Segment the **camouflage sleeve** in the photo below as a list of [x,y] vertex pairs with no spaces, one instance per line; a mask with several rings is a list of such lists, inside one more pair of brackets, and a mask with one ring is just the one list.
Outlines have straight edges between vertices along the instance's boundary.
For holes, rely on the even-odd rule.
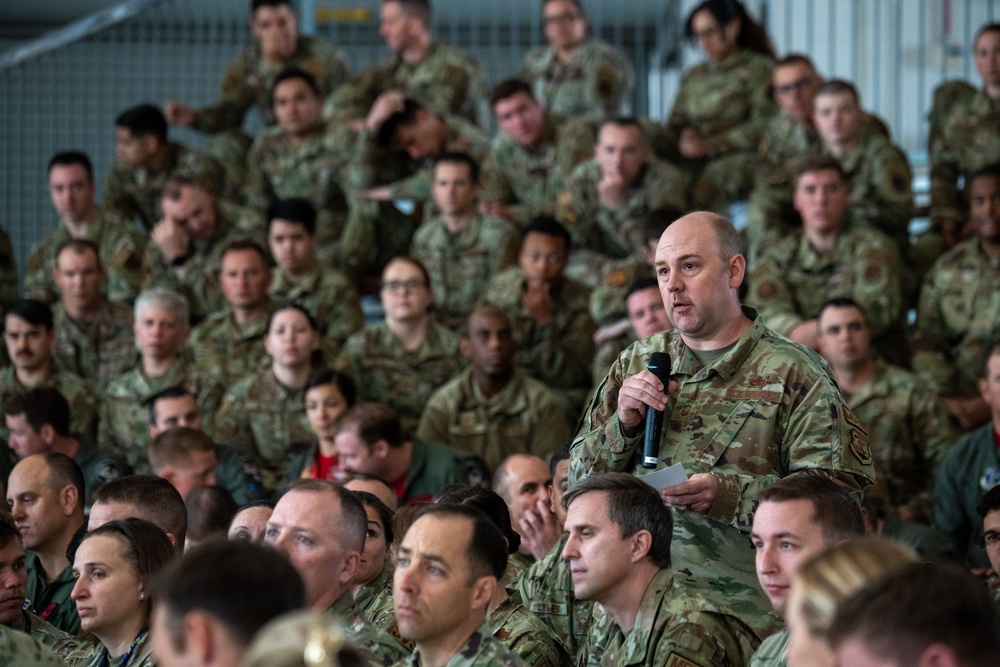
[[325,322],[321,322],[320,326],[325,326],[325,333],[323,337],[325,354],[327,359],[332,360],[336,355],[350,336],[364,327],[364,318],[361,310],[359,298],[353,285],[345,284],[340,293],[333,301],[333,305]]
[[346,122],[365,118],[371,105],[381,91],[380,82],[388,77],[389,73],[379,64],[363,71],[357,75],[338,86],[326,100],[323,112],[324,118],[338,122]]
[[421,201],[430,201],[431,197],[431,187],[433,175],[433,169],[430,167],[425,167],[420,169],[415,173],[403,179],[394,182],[390,184],[390,189],[392,194],[395,199],[411,199]]
[[957,183],[961,173],[959,156],[956,145],[949,132],[948,121],[949,112],[960,102],[975,94],[975,89],[965,81],[950,81],[942,84],[934,91],[932,106],[928,114],[928,141],[930,189],[930,213],[932,224],[938,225],[945,220],[963,220],[965,207]]
[[225,389],[213,376],[206,373],[197,380],[197,390],[195,394],[196,403],[203,418],[203,429],[206,433],[214,435],[215,431],[215,419],[224,397]]
[[502,168],[498,163],[500,159],[493,148],[497,145],[495,141],[482,166],[481,175],[482,193],[480,198],[484,201],[489,201],[515,207],[516,196]]
[[242,451],[257,454],[258,450],[253,433],[250,427],[245,398],[241,392],[233,391],[235,386],[226,393],[214,419],[214,438],[217,444],[230,446]]
[[101,404],[97,395],[90,393],[80,393],[72,398],[68,396],[71,410],[71,418],[70,425],[73,432],[80,434],[94,442],[97,438],[100,410]]
[[46,303],[53,303],[56,299],[56,295],[51,285],[51,266],[46,266],[40,249],[37,245],[28,255],[25,261],[23,280],[23,294],[24,298],[37,300]]
[[497,232],[496,244],[491,253],[491,259],[490,276],[496,275],[502,270],[517,264],[520,250],[520,241],[515,231],[506,221],[487,218],[484,222],[494,227]]
[[653,629],[661,631],[662,635],[656,643],[656,655],[653,664],[665,667],[726,667],[746,664],[746,658],[752,654],[757,640],[750,631],[736,632],[714,614],[694,612],[689,612],[681,615],[680,619],[674,617],[658,619],[668,626]]
[[910,431],[916,435],[918,440],[915,444],[933,471],[941,465],[952,446],[962,434],[955,426],[944,402],[931,392],[920,387],[915,391],[911,413],[912,422]]
[[[749,281],[750,285],[747,303],[757,308],[768,327],[780,334],[787,336],[795,327],[808,319],[804,314],[799,312],[791,287],[787,280],[787,265],[771,253],[761,258]],[[776,252],[781,255],[787,244],[782,244]]]
[[[688,99],[694,95],[692,78],[690,70],[683,77],[672,107],[670,115],[664,124],[655,128],[647,128],[650,140],[656,154],[664,159],[675,160],[679,157],[678,144],[682,130],[694,122],[688,112]],[[650,134],[649,129],[656,130]]]
[[933,269],[926,276],[921,291],[914,330],[912,366],[915,372],[927,385],[930,390],[941,396],[951,395],[956,389],[956,371],[949,354],[952,340],[941,309],[941,304],[950,297],[948,286],[944,284],[938,272]]
[[377,134],[365,129],[359,133],[352,152],[350,160],[345,169],[346,182],[352,190],[363,190],[377,185],[378,163],[384,152],[377,144]]
[[110,256],[101,256],[107,268],[107,295],[110,300],[126,303],[132,303],[138,295],[141,290],[144,277],[143,261],[146,245],[146,239],[133,230],[129,229],[119,234],[111,250]]
[[261,139],[258,139],[254,144],[246,164],[243,191],[244,202],[247,207],[256,211],[266,211],[271,204],[277,199],[268,179],[262,169],[263,153]]
[[748,118],[719,134],[705,137],[714,156],[724,153],[743,150],[756,151],[763,135],[771,119],[777,112],[777,106],[770,92],[771,82],[771,74],[769,69],[757,71],[758,76],[752,89],[745,91],[751,98],[750,107],[752,111]]
[[542,416],[529,431],[528,444],[528,451],[547,460],[548,455],[560,448],[568,439],[572,437],[573,433],[565,417],[565,411],[554,396],[550,396],[540,399],[533,407],[536,413]]
[[105,209],[116,214],[126,220],[131,221],[143,217],[141,211],[127,191],[122,181],[122,177],[119,171],[119,165],[115,164],[109,173],[106,181],[103,202]]
[[850,259],[850,270],[854,273],[853,286],[853,297],[867,314],[872,335],[878,336],[900,322],[903,311],[902,278],[904,270],[899,254],[891,240],[883,235],[872,232],[858,247],[857,251]]
[[616,411],[618,393],[625,378],[620,357],[612,365],[605,380],[598,388],[590,405],[585,409],[579,433],[572,443],[570,461],[570,487],[579,479],[601,472],[627,472],[632,470],[634,453],[642,438],[625,436],[622,432]]
[[246,111],[255,103],[255,92],[247,83],[248,70],[247,72],[248,60],[245,51],[240,53],[228,68],[220,85],[219,99],[215,104],[198,109],[195,113],[194,128],[207,133],[215,133],[230,129],[241,128]]
[[868,158],[869,181],[866,185],[867,192],[861,197],[857,191],[859,183],[855,182],[851,208],[852,218],[855,222],[863,221],[869,225],[885,231],[894,238],[908,238],[908,226],[913,213],[912,172],[906,155],[896,147],[886,142],[884,146]]
[[556,205],[556,217],[566,228],[570,234],[574,251],[592,246],[592,237],[596,223],[596,212],[601,210],[601,204],[592,200],[590,196],[590,180],[584,165],[574,171],[567,184],[564,192],[559,195]]
[[360,276],[376,261],[378,248],[374,224],[379,214],[379,202],[372,200],[351,198],[350,210],[340,240],[340,256],[343,261],[345,269],[356,277]]
[[440,389],[429,397],[426,403],[415,432],[416,436],[422,440],[430,442],[449,442],[448,424],[449,420],[449,412],[447,402],[448,396],[442,394]]
[[589,380],[589,370],[587,364],[579,361],[593,358],[594,351],[593,335],[596,328],[587,311],[585,307],[569,317],[561,326],[555,321],[536,327],[532,336],[538,358],[541,378],[548,384],[558,387],[574,387],[587,384]]
[[616,49],[610,48],[605,51],[605,62],[599,65],[597,75],[596,97],[599,109],[595,109],[593,121],[600,121],[609,116],[613,116],[624,111],[625,104],[635,85],[635,73],[632,64],[624,54]]

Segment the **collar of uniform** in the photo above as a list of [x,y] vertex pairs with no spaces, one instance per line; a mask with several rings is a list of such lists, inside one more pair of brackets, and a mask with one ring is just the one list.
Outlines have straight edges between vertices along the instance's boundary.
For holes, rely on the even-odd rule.
[[326,612],[338,619],[343,619],[343,623],[347,624],[352,615],[356,605],[350,589],[346,589],[343,593],[331,606]]
[[53,586],[59,583],[66,583],[74,580],[71,563],[64,567],[57,576],[50,581],[45,580],[43,571],[37,555],[35,552],[29,549],[25,549],[25,567],[29,578],[37,579],[39,583],[38,588],[42,590]]
[[393,580],[394,567],[390,561],[386,561],[380,573],[371,581],[361,586],[358,591],[354,599],[355,604],[363,608],[370,600],[379,595],[381,591],[387,589],[391,592],[393,584]]
[[462,381],[468,391],[462,393],[472,397],[471,405],[462,407],[473,409],[483,406],[490,414],[516,415],[523,412],[529,408],[526,396],[523,390],[524,376],[520,370],[515,369],[509,382],[493,397],[485,397],[475,380],[472,368],[467,368]]
[[882,398],[891,396],[893,392],[888,380],[889,369],[887,363],[880,359],[875,359],[876,364],[873,376],[869,382],[863,387],[852,395],[848,403],[852,410],[866,401],[872,398]]
[[714,371],[727,381],[740,369],[753,348],[764,334],[768,331],[762,319],[754,308],[743,305],[741,309],[744,316],[751,320],[752,324],[742,335],[732,350],[708,367],[703,367],[678,334],[673,335],[671,354],[673,374],[689,376],[689,381],[699,381],[705,379]]
[[237,322],[235,316],[231,308],[227,306],[224,319],[227,328],[230,332],[231,337],[242,340],[246,340],[263,337],[266,334],[269,316],[273,306],[269,301],[265,314],[242,327]]
[[[648,641],[654,629],[654,625],[659,612],[669,595],[669,590],[674,584],[673,576],[669,569],[660,569],[653,578],[646,590],[640,603],[634,626],[628,634],[623,633],[624,651],[619,656],[623,664],[635,665],[652,664],[645,658],[649,650],[655,651],[657,647]],[[632,637],[636,637],[638,641],[628,641]],[[621,632],[616,624],[613,628]]]
[[322,272],[319,261],[316,261],[312,271],[299,281],[293,282],[280,270],[276,271],[268,293],[286,300],[293,300],[316,293],[321,280]]

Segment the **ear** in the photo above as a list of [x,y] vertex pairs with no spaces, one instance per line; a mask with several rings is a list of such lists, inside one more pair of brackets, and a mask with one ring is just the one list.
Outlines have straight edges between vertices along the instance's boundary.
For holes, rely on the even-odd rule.
[[160,143],[159,139],[152,135],[147,135],[142,137],[142,141],[147,152],[151,154],[155,152],[158,148]]
[[60,498],[63,508],[63,515],[70,516],[75,513],[80,504],[79,494],[77,488],[73,485],[66,485],[60,492]]
[[158,431],[155,425],[149,425],[149,434],[151,439],[155,439],[158,434]]
[[935,643],[927,647],[922,654],[918,663],[918,667],[959,667],[960,664],[953,650],[945,644],[939,643]]
[[742,28],[742,23],[740,19],[735,18],[726,23],[723,29],[724,33],[728,41],[735,42],[738,38]]
[[463,337],[459,341],[459,349],[460,353],[465,360],[470,360],[471,352],[471,343],[467,338]]
[[981,397],[989,403],[990,394],[989,385],[986,379],[980,378],[978,381],[978,387]]
[[487,575],[479,578],[473,583],[473,593],[470,610],[475,610],[487,608],[495,593],[499,584],[498,580],[492,576]]
[[735,289],[739,287],[743,282],[746,268],[746,261],[743,255],[737,254],[729,259],[729,272],[730,276],[729,283],[730,288]]
[[359,552],[350,549],[346,554],[345,562],[339,578],[342,584],[348,585],[352,582],[360,564],[360,556]]
[[210,619],[202,613],[197,611],[191,611],[183,619],[184,637],[186,652],[193,656],[198,664],[210,664],[219,651],[217,629]]
[[650,531],[646,530],[641,530],[632,535],[631,560],[633,563],[638,562],[645,558],[650,552],[652,544],[652,537]]
[[51,446],[55,439],[56,433],[54,427],[50,424],[43,424],[39,431],[39,435],[44,442],[48,445]]
[[390,449],[389,443],[383,439],[379,439],[372,447],[372,452],[375,457],[382,459],[386,458]]

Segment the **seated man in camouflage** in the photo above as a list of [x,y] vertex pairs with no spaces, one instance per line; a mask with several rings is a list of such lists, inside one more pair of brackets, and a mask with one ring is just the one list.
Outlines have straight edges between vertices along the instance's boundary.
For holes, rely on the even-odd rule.
[[87,530],[92,531],[109,522],[129,518],[139,518],[153,523],[165,533],[179,556],[183,552],[187,530],[187,514],[184,502],[174,487],[164,479],[155,476],[135,474],[122,477],[103,485],[96,494],[88,519]]
[[606,43],[588,36],[589,21],[580,0],[542,0],[542,22],[548,45],[534,48],[524,56],[520,76],[532,84],[537,98],[551,112],[566,115],[578,115],[596,121],[625,112],[631,107],[631,96],[635,78],[633,67],[626,54]]
[[895,244],[877,229],[854,226],[853,212],[849,213],[850,190],[839,164],[829,157],[813,157],[801,161],[796,179],[795,206],[803,221],[802,228],[786,238],[759,262],[751,276],[747,302],[760,309],[760,314],[771,329],[815,351],[818,334],[816,319],[823,304],[832,297],[852,297],[869,315],[874,347],[886,360],[906,363],[903,324],[902,264]]
[[345,171],[356,136],[343,125],[327,124],[322,117],[322,101],[315,79],[308,72],[290,67],[278,74],[273,85],[272,102],[278,125],[256,140],[247,163],[247,177],[244,193],[247,205],[259,211],[265,210],[279,200],[301,198],[309,201],[317,212],[316,231],[318,254],[324,261],[337,260],[339,244],[348,211],[348,204],[344,190]]
[[559,197],[558,217],[570,232],[574,244],[566,274],[592,288],[599,284],[604,275],[619,263],[640,252],[646,245],[643,224],[649,211],[666,206],[685,211],[687,183],[684,174],[673,165],[652,156],[643,128],[636,119],[625,117],[607,120],[601,125],[593,158],[578,166],[570,177],[565,190]]
[[172,176],[180,174],[206,182],[212,191],[223,192],[225,181],[223,169],[213,158],[168,140],[166,120],[158,107],[146,104],[125,110],[116,119],[116,160],[108,176],[105,189],[104,204],[108,210],[130,221],[138,218],[148,230],[163,216],[160,204],[161,193],[167,180]]
[[411,437],[404,432],[397,416],[385,405],[373,403],[360,403],[351,408],[339,421],[335,442],[337,453],[346,471],[375,475],[388,481],[392,484],[401,503],[412,503],[430,500],[437,491],[450,484],[467,484],[475,486],[487,486],[489,476],[483,461],[471,453],[452,446]]
[[[12,396],[37,387],[54,387],[69,403],[71,410],[69,430],[92,442],[96,439],[98,420],[98,400],[92,389],[87,386],[79,376],[58,367],[54,360],[54,349],[56,338],[52,311],[47,305],[33,300],[20,300],[5,314],[4,339],[11,365],[0,370],[0,410]],[[7,427],[3,426],[0,430],[0,436],[5,440],[8,436]]]
[[[598,345],[592,364],[592,372],[595,385],[601,382],[619,354],[632,343],[657,333],[670,329],[672,325],[667,315],[657,281],[655,277],[638,278],[627,287],[624,300],[626,318],[601,327],[595,335],[595,341]],[[597,302],[601,288],[597,288],[591,295],[591,313],[606,304]],[[605,289],[605,296],[612,292],[620,292],[620,288]]]
[[745,663],[759,643],[753,631],[737,618],[719,610],[689,587],[686,580],[672,574],[670,551],[673,522],[669,508],[665,507],[657,491],[629,473],[604,473],[582,479],[563,496],[568,536],[561,555],[570,562],[575,597],[597,603],[588,639],[578,654],[578,665],[689,665],[702,667]]
[[335,359],[347,338],[364,325],[357,293],[353,284],[344,273],[317,259],[316,250],[318,241],[316,229],[317,221],[316,211],[308,201],[301,199],[279,200],[269,208],[267,214],[267,225],[270,250],[276,264],[276,270],[269,289],[270,296],[276,302],[295,303],[305,308],[312,316],[319,327],[322,338],[322,350],[327,361]]
[[195,363],[215,376],[219,383],[227,387],[244,376],[260,368],[266,357],[263,341],[272,305],[267,292],[272,279],[271,258],[261,246],[251,241],[233,241],[221,249],[218,279],[227,305],[207,318],[193,329],[187,344],[187,351]]
[[60,294],[60,302],[53,307],[53,319],[56,335],[54,358],[59,367],[86,379],[92,389],[100,393],[109,382],[132,366],[136,358],[132,309],[124,304],[110,301],[102,294],[105,272],[99,256],[99,249],[92,241],[72,239],[64,242],[57,251],[53,275]]
[[483,167],[484,194],[481,209],[485,212],[508,220],[523,228],[535,217],[544,214],[555,215],[556,198],[565,190],[567,180],[575,167],[593,156],[594,135],[592,126],[580,118],[569,118],[546,109],[535,97],[529,84],[519,79],[506,79],[492,89],[490,102],[498,127],[498,133],[493,139]]
[[465,153],[444,153],[435,162],[432,190],[434,201],[441,213],[423,223],[414,235],[410,255],[423,263],[430,275],[435,298],[435,310],[440,322],[457,331],[463,327],[469,314],[481,297],[493,275],[516,263],[519,246],[517,232],[504,220],[480,213],[476,208],[479,189],[479,164]]
[[539,216],[527,227],[524,233],[518,267],[508,269],[495,276],[486,293],[485,301],[502,309],[511,321],[514,339],[517,345],[516,366],[531,376],[543,382],[557,394],[570,422],[574,421],[591,386],[587,362],[594,354],[593,334],[596,328],[588,313],[589,289],[564,275],[570,247],[570,235],[563,226],[549,216]]
[[[491,482],[492,490],[505,501],[510,517],[511,524],[520,537],[519,548],[509,557],[506,581],[509,585],[516,584],[533,561],[548,554],[562,532],[562,524],[558,523],[550,509],[550,489],[552,482],[550,467],[542,458],[533,454],[520,453],[507,456],[495,469]],[[553,529],[542,535],[542,527],[531,519],[540,519],[544,516],[548,518],[548,526]],[[526,525],[535,530],[530,541],[522,533]],[[536,515],[529,519],[530,514]]]
[[50,159],[48,169],[48,184],[51,201],[60,217],[58,225],[43,236],[30,252],[25,262],[23,295],[49,304],[59,298],[50,269],[55,263],[57,251],[67,239],[80,239],[91,241],[98,247],[101,260],[107,271],[107,295],[110,301],[132,302],[138,293],[142,279],[142,260],[147,240],[132,224],[95,203],[95,186],[91,161],[85,153],[70,151],[57,153]]
[[217,282],[223,247],[234,241],[248,239],[263,243],[263,224],[259,216],[222,200],[215,189],[207,181],[178,176],[170,179],[163,187],[162,206],[163,216],[153,228],[143,261],[143,268],[146,276],[144,287],[165,287],[182,293],[188,300],[195,323],[225,305]]
[[966,184],[970,199],[972,236],[939,258],[925,277],[920,296],[915,327],[913,369],[930,389],[944,398],[949,410],[966,431],[989,421],[990,413],[977,388],[982,358],[987,347],[996,336],[1000,322],[1000,302],[995,298],[1000,276],[1000,166],[990,166],[970,176]]
[[469,315],[459,346],[469,366],[464,372],[437,390],[428,400],[416,432],[421,439],[448,444],[476,455],[492,470],[511,454],[529,453],[545,457],[571,436],[570,426],[563,417],[558,399],[544,384],[514,367],[516,345],[513,339],[510,321],[505,313],[496,306],[484,306]]
[[876,465],[876,484],[866,492],[866,500],[873,495],[878,497],[902,518],[929,522],[930,494],[936,469],[958,435],[943,402],[910,372],[876,357],[873,352],[867,314],[857,302],[847,297],[831,299],[821,309],[817,319],[819,352],[829,363],[842,393],[869,436]]

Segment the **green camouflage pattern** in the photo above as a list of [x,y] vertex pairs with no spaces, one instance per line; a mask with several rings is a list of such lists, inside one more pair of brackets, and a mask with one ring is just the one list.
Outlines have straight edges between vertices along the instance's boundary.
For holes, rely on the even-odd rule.
[[68,639],[69,635],[42,618],[26,610],[22,610],[21,615],[18,620],[8,626],[13,629],[28,634],[39,643],[51,649],[61,640]]
[[[84,239],[93,242],[98,248],[100,258],[105,270],[106,286],[105,292],[109,300],[132,304],[140,290],[143,278],[143,258],[148,238],[139,232],[134,225],[98,207],[93,220],[89,223]],[[60,219],[59,225],[46,233],[33,248],[25,261],[24,276],[24,297],[51,304],[59,300],[59,291],[52,276],[58,249],[62,243],[70,240],[65,221]]]
[[525,664],[537,667],[568,667],[572,664],[571,657],[554,632],[524,606],[519,593],[515,591],[499,605],[488,612],[487,623],[493,630],[493,638],[497,640]]
[[391,90],[401,91],[405,97],[413,99],[438,113],[453,114],[484,127],[490,126],[485,111],[486,84],[481,65],[471,56],[455,48],[438,41],[432,41],[425,57],[417,63],[406,63],[397,55],[363,71],[338,88],[327,100],[324,106],[324,116],[337,122],[344,122],[365,117],[378,95]]
[[0,664],[22,667],[63,667],[65,664],[52,649],[28,634],[6,626],[0,626]]
[[473,377],[472,369],[468,369],[432,394],[427,402],[416,431],[419,438],[445,443],[478,455],[492,471],[507,457],[516,453],[530,453],[545,459],[572,435],[557,398],[543,383],[517,371],[500,393],[490,398],[484,397]]
[[507,206],[511,221],[520,228],[526,227],[532,219],[542,214],[555,215],[557,198],[566,188],[566,184],[575,167],[594,155],[595,128],[583,119],[546,113],[543,122],[542,138],[539,147],[529,149],[522,146],[501,131],[492,140],[482,171],[482,199]]
[[424,264],[430,276],[430,286],[433,290],[435,314],[442,323],[456,331],[462,330],[469,315],[481,299],[492,277],[501,271],[517,263],[521,240],[511,224],[501,219],[476,213],[469,222],[468,228],[457,233],[450,233],[442,216],[436,216],[423,223],[414,234],[410,255]]
[[[512,653],[499,641],[492,637],[488,622],[481,627],[472,634],[466,642],[447,663],[447,667],[527,667],[532,663],[527,663]],[[397,663],[396,667],[421,667],[422,663],[419,648],[404,660]]]
[[462,363],[458,350],[458,337],[444,325],[434,322],[430,326],[426,337],[418,349],[411,352],[404,350],[402,344],[394,337],[385,321],[365,327],[347,340],[335,365],[340,370],[346,372],[355,380],[359,401],[376,401],[386,403],[399,417],[405,430],[412,432],[416,428],[428,398],[438,388],[444,384],[461,369]]
[[194,397],[200,413],[204,430],[209,434],[213,433],[212,421],[221,401],[225,389],[215,378],[192,364],[181,355],[164,375],[150,378],[143,370],[141,361],[129,370],[110,381],[103,392],[98,439],[98,445],[121,454],[137,474],[152,474],[147,457],[147,450],[151,442],[148,400],[165,389],[176,387],[186,390]]
[[534,48],[524,56],[518,77],[531,84],[536,99],[550,112],[571,116],[580,116],[595,122],[627,112],[635,82],[634,68],[627,55],[609,44],[595,39],[588,39],[577,45],[568,63],[561,62],[555,48],[547,45]]
[[339,270],[317,264],[313,271],[297,283],[293,283],[280,269],[276,268],[269,290],[270,297],[276,304],[294,303],[303,307],[312,315],[318,326],[321,337],[321,348],[327,361],[332,361],[339,354],[348,337],[361,329],[364,324],[359,298],[353,282]]
[[664,666],[669,667],[726,667],[745,664],[759,643],[753,631],[741,621],[720,610],[675,579],[669,570],[663,568],[654,577],[642,598],[632,630],[624,632],[605,609],[598,604],[586,645],[578,655],[578,667]]
[[[54,387],[66,398],[70,408],[70,428],[73,433],[91,441],[96,441],[99,412],[99,398],[87,384],[75,374],[56,368],[54,361],[50,366],[48,375],[38,386]],[[18,380],[13,365],[0,369],[0,414],[7,400],[15,393],[22,393],[31,388],[24,385]],[[5,423],[0,423],[0,440],[6,442],[10,435]]]
[[91,321],[75,320],[67,314],[61,303],[55,304],[52,308],[56,339],[53,351],[53,359],[60,368],[71,372],[84,379],[94,391],[101,393],[109,382],[132,367],[138,356],[135,344],[133,328],[133,309],[123,304],[103,300],[99,311]]
[[384,631],[373,624],[361,611],[350,592],[345,592],[323,615],[332,622],[338,622],[344,630],[352,646],[362,654],[368,664],[373,667],[378,665],[388,667],[408,657],[408,652],[404,649]]
[[400,635],[395,615],[392,596],[394,567],[388,560],[379,575],[369,583],[363,585],[355,592],[354,597],[355,604],[372,624],[384,631],[408,653],[412,652],[415,644],[412,640],[405,639]]
[[979,397],[977,384],[981,374],[982,359],[987,348],[995,340],[1000,322],[1000,263],[987,257],[980,249],[978,237],[960,243],[939,259],[925,277],[920,296],[914,333],[913,369],[932,391],[942,396]]
[[214,378],[223,386],[227,387],[246,376],[263,368],[269,358],[264,347],[264,337],[267,332],[268,314],[242,327],[237,323],[231,310],[227,308],[215,313],[193,328],[187,342],[187,353],[195,365]]
[[[66,665],[72,665],[76,667],[104,667],[108,662],[107,652],[101,641],[92,635],[88,634],[83,637],[60,641],[53,650],[64,660]],[[152,653],[152,645],[149,639],[149,632],[144,630],[134,648],[128,661],[116,667],[156,667],[156,662]]]
[[764,640],[749,662],[749,667],[787,667],[787,655],[790,635],[787,629],[782,629]]
[[581,477],[607,471],[642,473],[642,435],[627,438],[622,433],[616,412],[618,392],[624,379],[646,369],[650,352],[667,352],[672,360],[671,379],[680,385],[668,402],[659,455],[664,466],[682,462],[688,474],[711,473],[717,482],[716,498],[705,515],[675,509],[672,558],[674,572],[702,583],[701,596],[752,627],[759,638],[765,636],[776,627],[771,605],[758,584],[748,536],[761,489],[792,473],[819,474],[834,480],[857,495],[874,480],[871,450],[860,422],[845,404],[821,358],[767,329],[755,310],[743,308],[752,325],[723,356],[704,367],[675,329],[657,334],[633,344],[620,355],[584,415],[570,455],[570,486]]
[[[50,581],[45,581],[45,574],[37,555],[31,550],[25,550],[25,570],[27,574],[27,584],[25,592],[26,602],[25,612],[45,617],[45,621],[55,627],[57,631],[72,636],[80,635],[80,619],[77,613],[75,601],[71,599],[71,594],[76,582],[72,572],[72,564],[69,564]],[[50,646],[54,646],[54,641],[43,642]]]

